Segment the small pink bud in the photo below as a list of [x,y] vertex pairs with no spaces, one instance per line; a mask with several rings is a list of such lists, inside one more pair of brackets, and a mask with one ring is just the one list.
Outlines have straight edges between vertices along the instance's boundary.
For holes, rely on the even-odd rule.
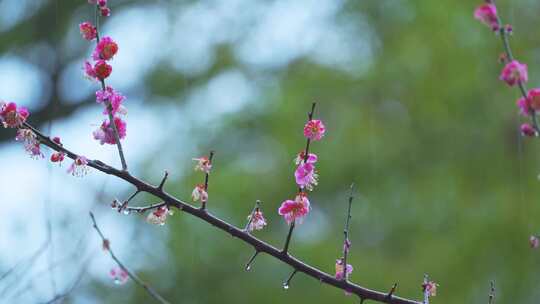
[[101,7],[100,10],[101,15],[105,17],[106,17],[110,16],[111,12],[111,10],[107,7]]
[[96,38],[97,36],[97,29],[89,22],[84,22],[79,25],[80,32],[83,38],[87,40],[92,40]]
[[495,31],[499,30],[499,25],[497,15],[497,10],[495,5],[491,3],[481,4],[474,12],[474,18],[490,27],[493,31]]
[[521,131],[522,135],[530,137],[536,136],[536,132],[533,127],[529,124],[527,123],[525,123],[521,125]]
[[537,236],[531,235],[529,239],[529,244],[531,248],[536,249],[540,246],[540,240]]

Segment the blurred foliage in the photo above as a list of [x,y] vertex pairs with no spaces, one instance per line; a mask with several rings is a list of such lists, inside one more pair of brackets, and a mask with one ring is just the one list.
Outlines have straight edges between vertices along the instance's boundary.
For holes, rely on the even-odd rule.
[[[303,146],[302,127],[311,102],[318,101],[316,115],[326,122],[328,131],[324,141],[313,144],[313,151],[319,155],[320,184],[311,196],[314,211],[296,231],[291,248],[293,254],[326,271],[332,272],[335,259],[340,255],[348,185],[354,180],[360,191],[354,202],[351,233],[352,249],[350,261],[355,268],[351,281],[376,290],[388,290],[395,281],[399,283],[397,295],[419,299],[422,274],[427,273],[441,285],[434,303],[487,303],[490,279],[496,281],[498,303],[538,303],[539,255],[528,248],[528,235],[537,232],[540,207],[536,202],[539,192],[538,140],[520,139],[518,132],[519,119],[514,102],[519,93],[497,80],[500,67],[496,59],[502,50],[498,37],[471,17],[476,1],[350,1],[340,10],[339,19],[364,18],[376,35],[378,45],[366,72],[345,71],[298,58],[285,67],[268,72],[278,84],[267,88],[257,101],[232,114],[226,115],[219,128],[197,128],[191,136],[203,139],[199,146],[202,151],[217,150],[214,172],[211,178],[209,207],[212,212],[240,226],[256,199],[260,199],[269,221],[268,229],[256,234],[278,247],[283,243],[287,227],[276,211],[281,201],[294,196],[293,157]],[[168,223],[167,256],[153,256],[150,248],[138,248],[156,267],[140,275],[174,303],[352,303],[358,300],[299,274],[286,292],[280,286],[291,269],[264,255],[259,256],[250,272],[242,269],[253,249],[226,234],[178,212]],[[31,18],[0,35],[0,52],[14,52],[40,41],[57,44],[73,24],[71,17],[85,1],[51,1]],[[156,64],[144,81],[151,95],[144,99],[147,103],[158,102],[162,96],[172,97],[180,106],[185,91],[232,67],[249,72],[231,53],[230,45],[219,45],[216,63],[209,70],[196,76],[185,75],[163,63]],[[540,23],[534,12],[540,8],[535,1],[500,2],[499,10],[505,20],[514,25],[513,46],[518,58],[529,64],[531,87],[539,78],[537,29]],[[151,301],[144,291],[132,284],[120,289],[96,282],[82,287],[98,297],[100,303],[147,303]],[[53,89],[46,106],[33,117],[37,123],[72,114],[71,108],[83,107],[93,101],[68,105]],[[193,186],[201,181],[201,175],[188,171],[182,178],[168,182],[167,191],[186,200]],[[174,172],[175,162],[189,164],[190,156],[178,158],[174,155],[183,144],[164,145],[160,160],[170,158],[170,171]],[[113,5],[115,12],[147,1],[124,1]],[[149,158],[141,169],[151,176],[155,158]],[[64,58],[60,57],[52,77],[61,69]],[[141,228],[141,233],[161,228],[147,225]],[[56,20],[55,30],[50,30],[51,20]],[[265,82],[258,74],[252,81]],[[134,216],[132,222],[145,224]]]

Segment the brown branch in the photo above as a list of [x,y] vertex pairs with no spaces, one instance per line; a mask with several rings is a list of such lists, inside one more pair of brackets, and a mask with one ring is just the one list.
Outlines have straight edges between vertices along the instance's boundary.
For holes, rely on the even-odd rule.
[[[206,211],[195,207],[165,192],[157,186],[152,185],[132,175],[128,172],[117,169],[98,160],[88,160],[88,166],[109,175],[115,176],[136,187],[139,191],[151,194],[161,199],[166,205],[175,207],[204,221],[252,246],[257,251],[265,253],[279,260],[297,270],[319,281],[356,295],[361,298],[380,302],[380,303],[403,304],[421,304],[421,302],[409,299],[397,297],[388,298],[386,292],[381,292],[369,289],[347,281],[338,280],[333,276],[316,268],[273,246],[244,231],[243,228],[239,228],[217,217]],[[40,142],[54,150],[60,152],[64,152],[66,156],[74,160],[78,155],[62,146],[58,145],[47,136],[42,133],[28,123],[23,123],[24,127],[31,129],[36,135]]]
[[170,303],[160,295],[154,289],[144,282],[134,273],[128,270],[120,260],[116,256],[110,247],[110,244],[107,238],[103,234],[100,229],[97,225],[95,218],[92,212],[89,212],[89,214],[93,223],[93,227],[97,232],[101,238],[103,242],[107,244],[107,248],[106,249],[109,253],[111,257],[122,270],[124,270],[133,281],[144,289],[156,300],[161,303],[167,304]]

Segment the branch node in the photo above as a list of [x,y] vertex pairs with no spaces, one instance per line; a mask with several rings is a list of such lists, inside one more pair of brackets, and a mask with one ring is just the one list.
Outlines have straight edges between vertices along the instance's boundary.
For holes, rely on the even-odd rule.
[[399,283],[394,283],[394,284],[387,295],[387,298],[391,299],[397,288],[398,284]]

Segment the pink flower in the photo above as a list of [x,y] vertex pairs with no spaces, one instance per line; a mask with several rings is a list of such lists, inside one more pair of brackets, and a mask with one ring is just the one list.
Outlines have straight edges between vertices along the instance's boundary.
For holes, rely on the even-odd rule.
[[19,127],[25,122],[29,115],[28,110],[24,107],[18,107],[16,103],[11,102],[7,103],[0,103],[0,120],[5,128],[14,128]]
[[174,213],[167,207],[169,206],[161,206],[154,211],[148,214],[146,221],[151,224],[159,225],[163,226],[165,223],[168,215],[172,215]]
[[519,63],[516,59],[506,64],[502,71],[500,75],[500,79],[506,82],[509,86],[513,86],[519,83],[524,83],[528,81],[527,65]]
[[524,116],[528,116],[530,111],[530,103],[528,98],[527,98],[522,97],[518,99],[516,103],[517,105],[520,110],[520,114]]
[[22,128],[17,130],[17,134],[15,140],[23,142],[25,150],[33,159],[43,158],[44,154],[41,151],[40,146],[40,142],[36,139],[36,135],[31,129]]
[[347,264],[346,269],[346,273],[344,278],[344,272],[343,259],[338,259],[336,260],[335,269],[335,278],[339,280],[347,279],[350,274],[351,274],[353,270],[353,266],[349,264]]
[[422,286],[425,297],[429,297],[436,296],[437,294],[437,287],[440,286],[436,283],[432,281],[428,281],[424,283],[423,282]]
[[278,210],[279,215],[283,216],[286,221],[289,225],[293,222],[301,223],[304,217],[309,213],[310,209],[310,203],[305,193],[299,193],[296,197],[294,201],[292,200],[287,200],[283,202]]
[[112,59],[117,52],[118,51],[118,47],[117,43],[113,41],[111,37],[105,36],[107,37],[103,37],[97,45],[92,55],[93,59],[96,60],[108,60]]
[[129,277],[129,275],[127,271],[120,267],[116,267],[112,269],[111,269],[109,274],[111,278],[112,280],[113,278],[114,283],[120,285],[124,284],[128,281]]
[[[127,110],[122,104],[126,97],[116,91],[111,87],[107,86],[105,90],[98,90],[96,93],[96,102],[103,103],[108,100],[111,104],[112,110],[112,114],[113,116],[117,114],[123,114],[123,115],[127,114]],[[108,115],[108,110],[106,106],[102,114]]]
[[195,158],[192,159],[197,162],[196,166],[195,167],[195,171],[201,171],[207,173],[205,174],[209,174],[212,167],[211,161],[210,161],[208,157],[204,156],[203,157]]
[[203,184],[199,184],[198,183],[192,192],[192,198],[194,202],[198,201],[205,202],[208,200],[208,194],[206,190],[205,189],[205,185]]
[[101,7],[100,10],[100,12],[102,16],[106,17],[110,16],[111,12],[110,8],[106,7]]
[[540,88],[536,88],[529,90],[527,96],[528,103],[531,108],[536,111],[540,110]]
[[301,163],[295,171],[295,176],[296,182],[300,188],[304,189],[312,190],[314,186],[318,184],[317,180],[318,176],[315,172],[315,166],[311,163]]
[[50,158],[51,162],[58,162],[60,165],[63,160],[64,160],[65,156],[66,155],[62,152],[54,152],[51,156]]
[[499,25],[497,15],[497,10],[495,5],[491,3],[485,3],[476,8],[474,12],[474,18],[480,21],[490,27],[493,31],[497,31],[499,29]]
[[537,236],[531,235],[529,239],[529,244],[531,248],[535,249],[539,247],[540,245],[540,240]]
[[91,40],[95,39],[97,36],[97,29],[89,22],[84,22],[79,25],[80,32],[83,38],[90,41]]
[[314,141],[318,141],[319,140],[324,136],[325,132],[325,127],[322,121],[320,120],[310,120],[305,124],[304,129],[304,136],[309,139]]
[[[301,151],[294,160],[295,164],[298,165],[302,162],[304,161],[305,155],[305,151]],[[306,163],[310,163],[313,164],[317,162],[318,158],[316,154],[310,153],[309,152],[308,157]]]
[[[116,144],[116,140],[114,132],[114,128],[111,125],[109,120],[105,120],[100,127],[93,132],[94,139],[99,140],[101,145],[105,144],[105,143],[113,145]],[[114,122],[120,139],[124,139],[126,135],[126,123],[122,119],[118,117],[114,117]]]
[[247,228],[248,231],[259,230],[263,229],[267,224],[266,220],[264,217],[262,212],[258,209],[253,213],[253,215],[250,214],[247,218],[249,222],[248,229]]
[[526,123],[523,123],[520,128],[522,135],[530,137],[536,136],[536,132],[534,128],[530,124]]
[[81,177],[87,174],[89,169],[88,170],[87,163],[88,165],[88,160],[86,157],[82,156],[78,156],[73,162],[68,169],[67,172],[77,177]]
[[87,78],[91,80],[93,80],[97,79],[96,71],[95,71],[93,66],[87,61],[85,61],[83,69]]
[[103,7],[107,5],[107,0],[98,0],[97,3],[99,6]]
[[95,74],[98,79],[105,79],[111,75],[112,71],[112,66],[108,65],[105,60],[98,60],[95,64],[93,70]]

